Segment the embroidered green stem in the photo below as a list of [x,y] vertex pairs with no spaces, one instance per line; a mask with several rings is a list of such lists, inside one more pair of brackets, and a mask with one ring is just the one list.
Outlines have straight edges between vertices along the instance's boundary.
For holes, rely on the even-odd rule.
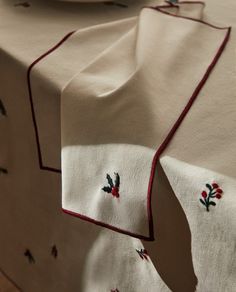
[[206,211],[209,212],[210,205],[211,206],[216,206],[216,203],[214,201],[215,198],[220,199],[221,199],[223,191],[219,187],[217,183],[213,183],[210,185],[211,184],[206,184],[206,186],[208,189],[209,190],[208,193],[206,191],[202,191],[202,198],[200,198],[200,202],[206,207]]

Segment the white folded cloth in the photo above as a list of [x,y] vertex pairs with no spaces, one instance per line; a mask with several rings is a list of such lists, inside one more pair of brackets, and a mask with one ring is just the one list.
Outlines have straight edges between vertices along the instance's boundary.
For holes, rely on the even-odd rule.
[[[182,15],[182,5],[178,9],[178,15],[175,7],[147,8],[143,9],[131,28],[108,47],[86,66],[80,70],[65,87],[62,93],[61,107],[62,135],[62,165],[63,205],[64,211],[81,218],[142,239],[154,240],[151,204],[151,193],[156,164],[160,156],[166,148],[186,115],[191,113],[191,107],[215,67],[228,41],[230,29],[211,25],[201,20]],[[110,24],[96,31],[96,35],[104,35]],[[195,4],[200,18],[202,5]],[[86,37],[91,38],[93,34],[89,33]]]

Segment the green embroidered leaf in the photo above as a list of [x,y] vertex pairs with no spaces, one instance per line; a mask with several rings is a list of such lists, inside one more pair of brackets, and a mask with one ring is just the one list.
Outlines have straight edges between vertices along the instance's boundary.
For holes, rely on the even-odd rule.
[[206,184],[206,186],[211,192],[212,190],[212,188],[210,184]]
[[120,185],[120,177],[118,173],[115,173],[116,178],[115,179],[115,185],[118,189]]
[[206,206],[205,202],[201,199],[200,198],[200,202],[205,206]]
[[107,186],[108,187],[103,187],[102,190],[108,193],[111,193],[112,189],[113,188],[111,188]]
[[212,201],[210,203],[209,201],[209,205],[216,206],[216,203]]
[[113,181],[109,174],[107,174],[106,178],[107,178],[109,184],[112,188],[114,186]]

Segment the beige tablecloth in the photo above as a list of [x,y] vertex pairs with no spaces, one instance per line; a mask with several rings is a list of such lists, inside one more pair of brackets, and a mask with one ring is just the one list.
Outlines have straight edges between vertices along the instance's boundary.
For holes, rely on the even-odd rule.
[[[0,201],[1,210],[0,267],[6,277],[23,291],[36,292],[95,291],[160,292],[164,291],[234,292],[236,288],[235,233],[235,172],[235,113],[236,107],[235,94],[236,3],[232,0],[224,1],[206,0],[206,8],[201,2],[181,3],[179,9],[157,1],[124,1],[111,4],[97,3],[64,3],[60,1],[8,1],[0,0],[0,134]],[[140,10],[144,5],[153,7]]]

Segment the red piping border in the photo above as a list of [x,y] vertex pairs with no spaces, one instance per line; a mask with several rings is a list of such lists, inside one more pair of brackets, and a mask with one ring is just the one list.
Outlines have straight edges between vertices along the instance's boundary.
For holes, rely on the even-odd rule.
[[[165,139],[157,150],[153,158],[148,187],[147,200],[147,208],[149,224],[149,236],[139,235],[141,234],[136,234],[96,220],[88,217],[84,215],[73,212],[62,208],[62,211],[65,213],[100,226],[105,227],[114,231],[147,241],[153,241],[154,239],[153,218],[152,214],[151,199],[153,183],[157,162],[160,156],[168,145],[174,135],[187,114],[210,75],[214,67],[219,59],[225,48],[230,36],[231,31],[231,27],[219,27],[206,22],[202,20],[184,16],[177,15],[163,10],[160,8],[172,8],[172,5],[161,5],[163,6],[149,7],[143,7],[146,8],[153,9],[161,13],[167,14],[167,15],[201,23],[205,25],[209,26],[215,29],[227,30],[226,35],[213,60],[207,69],[203,77],[196,88],[193,93],[182,112],[176,121]],[[37,125],[36,120],[33,102],[31,86],[30,81],[30,74],[32,69],[38,62],[51,53],[55,50],[71,36],[75,31],[72,31],[66,35],[63,39],[52,48],[42,55],[31,64],[28,69],[27,74],[27,80],[29,92],[29,97],[31,106],[32,116],[34,126],[38,152],[39,162],[40,169],[45,170],[61,173],[61,170],[57,169],[51,167],[43,166],[42,162],[42,158]],[[177,4],[200,4],[205,5],[205,3],[201,1],[182,1]]]
[[91,218],[81,214],[62,208],[62,211],[65,213],[81,219],[87,221],[91,223],[93,223],[99,226],[104,227],[117,232],[134,237],[140,239],[148,241],[153,241],[154,239],[155,238],[145,236],[138,234],[133,233],[119,228],[105,223]]
[[40,169],[54,172],[59,173],[61,173],[61,171],[62,170],[51,167],[45,166],[44,167],[42,157],[40,144],[38,130],[35,113],[33,99],[31,86],[30,77],[31,72],[34,66],[38,63],[44,58],[50,54],[54,51],[70,37],[75,31],[71,31],[73,32],[70,32],[65,36],[54,46],[35,60],[28,68],[27,73],[27,81],[29,97],[31,109],[33,123],[34,127],[37,149],[39,164]]
[[147,200],[147,208],[149,224],[149,236],[139,235],[141,234],[136,234],[96,220],[88,217],[84,215],[74,212],[62,208],[62,211],[67,214],[71,215],[103,227],[105,227],[114,231],[147,241],[153,241],[155,240],[154,236],[153,219],[151,202],[153,182],[156,168],[157,162],[160,156],[168,145],[193,104],[201,90],[205,84],[218,60],[223,52],[229,39],[231,31],[231,27],[218,27],[211,24],[198,19],[187,17],[175,15],[165,11],[163,11],[158,7],[145,7],[147,8],[154,9],[160,12],[176,17],[198,22],[209,26],[216,29],[223,29],[227,30],[226,35],[213,60],[207,69],[203,77],[196,88],[193,93],[182,112],[176,121],[165,139],[156,152],[153,159],[148,187]]
[[[219,59],[225,48],[230,36],[231,31],[231,27],[223,28],[228,30],[227,31],[227,32],[223,42],[219,48],[212,62],[208,67],[202,79],[197,86],[185,107],[181,114],[175,123],[165,139],[159,148],[156,152],[154,157],[153,159],[150,177],[148,189],[148,207],[149,227],[150,237],[154,238],[153,221],[152,211],[151,204],[151,196],[155,171],[158,159],[168,145],[174,135],[187,114],[197,97],[210,75],[214,67]],[[223,29],[221,28],[215,27],[207,23],[200,21],[204,24],[210,25],[211,26],[217,29]],[[162,12],[162,11],[158,9],[158,11]]]
[[23,291],[18,285],[19,284],[15,284],[17,283],[12,279],[0,268],[0,271],[5,278],[20,292],[24,292]]

